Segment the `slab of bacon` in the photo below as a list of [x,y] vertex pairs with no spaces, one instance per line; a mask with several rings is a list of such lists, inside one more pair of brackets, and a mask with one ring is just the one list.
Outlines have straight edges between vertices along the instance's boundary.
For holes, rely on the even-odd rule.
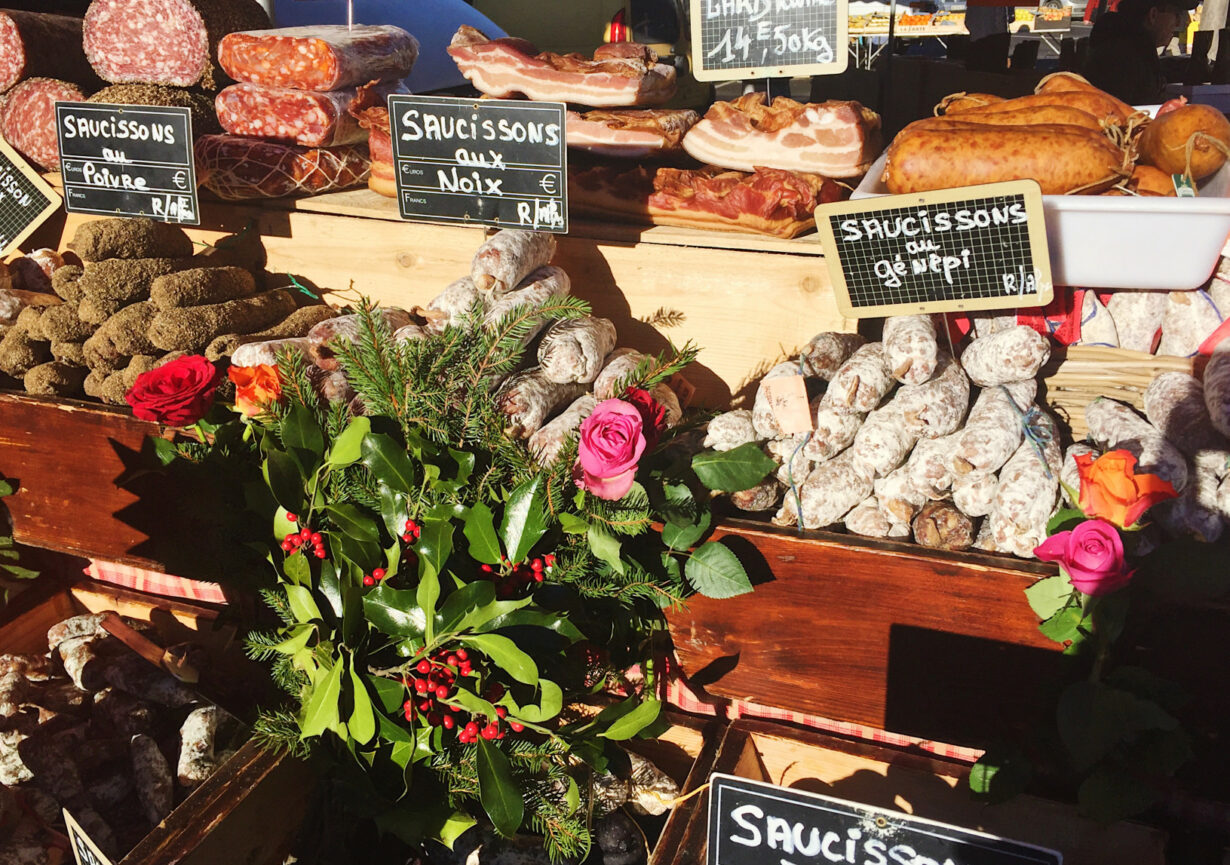
[[683,137],[700,119],[698,114],[691,110],[644,109],[640,110],[596,110],[583,113],[567,111],[566,140],[569,147],[584,150],[598,155],[626,158],[640,158],[680,151]]
[[646,46],[635,43],[611,43],[599,46],[591,60],[579,54],[536,53],[532,45],[524,40],[515,38],[490,39],[475,28],[463,24],[453,37],[447,50],[464,76],[481,92],[490,96],[505,98],[520,95],[532,100],[564,102],[599,107],[653,106],[663,104],[675,94],[676,74],[673,66],[657,62],[656,54]]
[[370,84],[360,88],[349,108],[350,114],[356,118],[362,128],[368,130],[368,143],[371,161],[371,170],[367,183],[371,190],[388,197],[397,198],[390,120],[387,108],[376,87]]
[[701,162],[749,172],[756,165],[803,172],[812,172],[835,178],[849,178],[864,174],[881,151],[880,116],[856,102],[839,101],[805,104],[780,96],[769,105],[765,105],[765,94],[753,91],[731,102],[716,102],[684,138],[683,148]]
[[640,166],[624,170],[607,164],[588,168],[569,168],[569,204],[574,213],[605,219],[620,219],[633,222],[747,232],[791,238],[813,227],[815,206],[848,196],[848,189],[823,176],[758,167],[751,174],[708,166],[694,171],[667,167],[650,169]]

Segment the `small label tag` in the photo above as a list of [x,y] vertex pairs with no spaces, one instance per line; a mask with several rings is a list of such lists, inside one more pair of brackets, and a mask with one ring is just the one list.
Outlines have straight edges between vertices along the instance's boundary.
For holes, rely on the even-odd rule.
[[98,848],[68,811],[64,809],[63,814],[67,830],[67,833],[77,865],[111,865],[110,861]]
[[1191,180],[1182,174],[1173,174],[1172,181],[1178,198],[1192,198],[1197,197],[1197,192]]
[[814,427],[803,375],[791,375],[764,380],[763,385],[771,410],[784,434],[793,434],[813,431]]

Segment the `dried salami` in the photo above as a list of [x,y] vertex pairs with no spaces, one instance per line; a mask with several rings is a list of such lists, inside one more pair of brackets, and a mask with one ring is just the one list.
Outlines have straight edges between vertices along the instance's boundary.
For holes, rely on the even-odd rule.
[[908,525],[928,498],[914,486],[910,478],[909,464],[899,467],[886,476],[875,480],[873,488],[879,506],[891,521],[899,524]]
[[1189,374],[1169,370],[1156,376],[1145,391],[1144,400],[1145,414],[1151,425],[1196,464],[1216,473],[1219,477],[1225,474],[1230,453],[1230,442],[1214,428],[1208,413],[1204,389],[1199,380]]
[[459,325],[463,318],[477,303],[484,310],[485,304],[480,293],[474,285],[471,277],[465,276],[453,282],[428,303],[427,309],[421,312],[428,321],[427,328],[430,332],[441,333],[446,327]]
[[1152,353],[1157,342],[1164,318],[1169,295],[1164,292],[1142,291],[1122,291],[1113,294],[1107,306],[1115,325],[1120,347],[1128,350]]
[[257,0],[94,0],[85,14],[83,25],[83,46],[90,63],[101,78],[112,83],[140,82],[185,87],[198,85],[213,90],[222,79],[213,60],[219,40],[230,32],[268,27],[268,17]]
[[[549,264],[532,271],[514,290],[504,294],[489,305],[482,324],[489,329],[496,328],[505,317],[515,318],[514,313],[525,307],[536,307],[554,298],[567,296],[571,288],[569,277],[562,269]],[[527,343],[546,326],[547,321],[539,319],[523,339]]]
[[214,100],[207,93],[194,89],[188,90],[156,84],[132,83],[111,85],[96,92],[85,101],[95,103],[188,108],[191,115],[192,131],[194,136],[222,133],[214,107]]
[[953,454],[957,446],[959,433],[955,433],[938,439],[920,439],[910,456],[906,464],[911,485],[928,499],[938,500],[947,496],[957,476],[953,470]]
[[539,368],[535,367],[517,373],[506,380],[497,392],[495,398],[498,409],[506,418],[505,432],[509,437],[527,439],[542,427],[553,412],[563,404],[571,402],[587,390],[584,386],[575,384],[559,384],[546,379]]
[[1222,435],[1230,437],[1230,344],[1223,340],[1212,354],[1205,369],[1203,381],[1205,402],[1211,423]]
[[933,501],[924,506],[912,523],[914,538],[917,543],[927,548],[957,551],[966,550],[973,546],[975,537],[973,520],[950,502]]
[[773,521],[780,525],[795,525],[801,512],[803,528],[816,529],[841,521],[848,512],[873,493],[873,476],[871,470],[860,463],[847,451],[834,459],[818,466],[800,487],[797,506],[792,495],[788,495]]
[[538,347],[538,361],[544,376],[557,383],[591,383],[596,379],[602,368],[607,355],[614,349],[617,337],[615,325],[608,319],[589,316],[557,321],[547,329]]
[[1189,475],[1189,483],[1178,498],[1163,501],[1150,510],[1150,514],[1171,536],[1190,537],[1205,543],[1215,543],[1225,531],[1225,521],[1218,505],[1219,479],[1211,472],[1194,468]]
[[1136,470],[1143,473],[1154,473],[1171,483],[1179,493],[1186,485],[1188,477],[1187,463],[1182,454],[1129,406],[1104,397],[1099,397],[1089,403],[1084,412],[1090,440],[1106,449],[1124,448],[1136,456],[1138,462]]
[[8,91],[0,108],[0,135],[22,154],[44,170],[52,171],[59,168],[59,155],[54,106],[56,102],[79,102],[84,100],[84,94],[75,84],[51,78],[30,78],[21,82]]
[[971,518],[985,516],[991,512],[998,486],[998,478],[995,474],[985,473],[969,473],[955,476],[952,485],[952,501],[960,511]]
[[815,417],[815,427],[811,438],[805,448],[806,455],[815,462],[824,462],[836,456],[851,445],[866,416],[862,413],[853,413],[825,407],[823,397],[813,401]]
[[806,433],[777,439],[765,443],[764,452],[778,463],[779,468],[776,474],[776,479],[786,486],[796,485],[811,472],[814,466],[804,452],[804,445],[807,439]]
[[316,194],[347,189],[365,183],[370,170],[367,147],[350,145],[331,148],[312,148],[226,135],[205,135],[197,140],[194,151],[199,183],[222,199],[231,200],[279,197],[302,194]]
[[1025,558],[1035,557],[1033,551],[1047,536],[1047,522],[1055,509],[1058,491],[1058,478],[1062,463],[1057,434],[1052,418],[1042,413],[1040,423],[1051,436],[1040,455],[1032,441],[1024,441],[1001,470],[992,511],[987,518],[991,526],[991,536],[997,549]]
[[528,446],[536,461],[543,467],[547,467],[555,462],[571,434],[576,432],[597,404],[597,400],[589,393],[576,398],[568,408],[535,432],[529,437]]
[[328,91],[357,86],[373,81],[395,81],[409,75],[418,56],[419,44],[410,33],[393,25],[313,25],[288,28],[231,33],[222,38],[218,48],[219,62],[228,75],[241,82],[314,91]]
[[1008,460],[1019,446],[1024,436],[1023,413],[1035,398],[1037,386],[1033,380],[1027,380],[1004,386],[989,387],[982,391],[971,410],[964,429],[956,433],[957,439],[952,455],[952,468],[958,474],[973,472],[995,472]]
[[150,341],[157,347],[166,351],[181,350],[195,352],[203,351],[216,336],[232,333],[251,333],[273,325],[295,310],[295,301],[289,292],[280,289],[249,297],[207,305],[160,310],[149,325],[148,334]]
[[610,399],[622,395],[622,389],[616,394],[616,387],[633,375],[638,365],[646,356],[631,348],[617,348],[607,357],[603,369],[593,383],[593,391],[596,398],[600,400]]
[[894,401],[900,408],[905,427],[918,437],[937,438],[950,434],[959,428],[964,420],[969,407],[970,387],[969,381],[962,367],[945,352],[939,352],[934,367],[933,377],[923,384],[902,386],[894,397]]
[[261,365],[277,365],[278,355],[288,349],[299,352],[306,358],[309,354],[310,341],[305,337],[268,340],[243,344],[234,349],[231,355],[231,365],[238,367],[249,367]]
[[1119,347],[1119,338],[1114,319],[1106,308],[1101,304],[1094,291],[1086,290],[1082,301],[1080,338],[1077,344],[1081,345],[1115,347]]
[[[315,92],[240,82],[223,89],[215,99],[217,119],[226,133],[312,147],[335,146],[365,142],[368,135],[350,111],[358,96],[354,88],[327,92]],[[390,95],[409,92],[402,84],[394,83],[374,87],[374,97],[383,101]]]
[[86,263],[102,262],[111,259],[166,259],[191,257],[193,250],[192,241],[180,226],[145,218],[109,218],[88,221],[82,224],[75,232],[69,246]]
[[[310,345],[310,353],[316,365],[323,369],[331,371],[339,369],[340,364],[336,357],[337,344],[353,342],[359,338],[361,318],[356,314],[329,318],[313,326],[306,335]],[[378,311],[386,327],[392,332],[413,322],[408,311],[393,307],[386,307]]]
[[838,411],[865,413],[872,411],[895,384],[888,367],[887,356],[882,343],[867,343],[856,350],[834,375],[826,390],[820,406]]
[[77,17],[8,9],[0,11],[0,92],[4,92],[22,80],[33,77],[48,77],[70,82],[92,89],[98,85],[98,79],[86,59],[82,46],[82,20]]
[[866,339],[858,333],[830,332],[823,332],[812,338],[802,352],[800,358],[804,375],[830,380],[853,353],[866,343]]
[[511,229],[505,229],[497,232],[480,246],[473,259],[471,277],[474,285],[479,291],[488,292],[497,297],[515,289],[536,270],[548,264],[556,251],[557,241],[553,234]]
[[769,510],[776,505],[781,493],[781,485],[776,478],[770,477],[751,488],[732,493],[730,497],[731,503],[738,509],[748,512],[759,512]]
[[703,446],[721,452],[731,450],[744,444],[754,442],[759,438],[754,428],[751,411],[744,409],[736,409],[716,416],[709,421]]
[[965,350],[961,357],[961,363],[972,382],[983,387],[1032,379],[1050,356],[1050,346],[1047,338],[1028,326],[1019,325],[990,336],[974,340]]
[[890,371],[894,378],[903,384],[920,385],[930,380],[936,369],[938,358],[938,346],[935,327],[929,315],[891,316],[885,319],[883,329],[883,342]]
[[1196,354],[1201,343],[1220,326],[1224,316],[1207,292],[1201,290],[1169,292],[1162,324],[1162,333],[1156,353],[1160,355],[1190,357]]
[[904,463],[918,439],[917,434],[907,427],[902,416],[901,407],[895,399],[868,415],[863,425],[858,431],[850,448],[853,457],[871,469],[877,477],[884,477]]
[[859,504],[846,515],[844,522],[846,529],[852,533],[866,537],[881,538],[894,538],[909,537],[909,524],[895,522],[885,512],[874,494]]

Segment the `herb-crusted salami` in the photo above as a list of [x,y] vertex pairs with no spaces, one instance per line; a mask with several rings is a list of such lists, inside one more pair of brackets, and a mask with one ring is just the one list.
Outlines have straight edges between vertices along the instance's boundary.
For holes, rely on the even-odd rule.
[[823,332],[812,338],[801,353],[801,359],[803,374],[828,380],[832,378],[850,356],[859,348],[866,343],[866,338],[856,333],[834,332]]
[[935,327],[929,314],[886,317],[883,328],[883,342],[890,371],[894,378],[903,384],[919,385],[929,381],[936,369],[938,350]]
[[869,343],[856,350],[834,375],[821,401],[821,407],[851,413],[866,413],[873,410],[895,384],[888,367],[887,356],[882,343]]
[[229,356],[246,344],[305,337],[313,327],[325,321],[339,316],[339,312],[324,304],[315,304],[300,307],[277,323],[260,331],[250,334],[226,334],[215,338],[206,349],[206,357],[213,361],[225,356]]
[[543,376],[539,368],[534,367],[513,375],[502,384],[495,397],[497,406],[507,419],[505,429],[506,434],[514,438],[528,438],[540,429],[553,412],[563,404],[572,402],[586,390],[585,386],[574,384],[561,384],[550,381]]
[[1027,326],[1019,325],[985,338],[975,339],[965,350],[961,357],[961,363],[972,382],[983,387],[1032,379],[1050,356],[1050,347],[1047,338]]
[[82,51],[82,20],[76,17],[18,10],[0,10],[0,92],[6,91],[23,79],[34,77],[51,77],[91,88],[96,87],[98,80]]
[[218,48],[219,62],[228,75],[238,81],[310,91],[329,91],[361,85],[373,81],[394,81],[408,76],[419,54],[419,43],[410,33],[393,25],[313,25],[288,28],[231,33],[222,38]]
[[516,288],[536,270],[548,264],[556,251],[557,241],[553,234],[511,229],[505,229],[497,232],[480,246],[475,255],[472,264],[471,278],[475,287],[482,292],[487,292],[497,297]]
[[213,304],[252,296],[258,289],[250,271],[236,267],[209,267],[205,268],[193,268],[155,278],[150,284],[149,297],[160,310]]
[[253,332],[269,326],[290,314],[295,308],[294,298],[287,292],[281,289],[249,297],[215,304],[159,311],[149,326],[149,339],[155,346],[166,351],[201,351],[217,336],[229,333]]
[[110,259],[166,259],[191,257],[193,250],[192,241],[180,226],[145,218],[108,218],[84,222],[75,232],[69,246],[84,262],[100,262]]
[[58,169],[60,163],[54,106],[56,102],[79,102],[84,100],[84,94],[75,84],[50,78],[29,78],[14,86],[5,96],[0,108],[0,135],[22,154],[44,170],[53,171]]
[[581,318],[557,321],[548,328],[539,345],[538,358],[543,375],[552,381],[559,383],[591,383],[597,378],[608,354],[614,349],[617,337],[615,325],[608,319],[588,316]]

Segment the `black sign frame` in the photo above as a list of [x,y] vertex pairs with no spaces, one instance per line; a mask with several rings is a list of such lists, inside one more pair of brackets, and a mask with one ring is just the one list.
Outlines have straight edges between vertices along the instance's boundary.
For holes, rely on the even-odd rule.
[[454,97],[390,95],[388,99],[399,215],[406,220],[453,224],[484,225],[567,234],[569,224],[567,200],[567,157],[564,103],[520,100],[480,100]]
[[113,865],[89,837],[67,809],[62,809],[66,827],[69,844],[78,865]]
[[[912,862],[919,865],[1060,865],[1064,859],[1060,852],[899,812],[716,772],[710,776],[707,833],[707,865],[760,865],[779,861],[785,865],[820,865],[826,863]],[[765,830],[770,816],[779,819],[773,847],[769,847],[769,832]],[[735,817],[735,812],[749,805],[761,812],[758,819],[749,812]],[[723,843],[733,826],[742,842]],[[784,828],[790,840],[777,850],[776,843]],[[890,852],[908,847],[909,858],[893,857]],[[773,803],[773,814],[756,804]],[[766,820],[761,825],[743,819]],[[788,821],[790,814],[805,819]],[[793,847],[796,836],[800,840],[799,848]]]
[[[847,317],[860,318],[910,314],[1044,307],[1052,301],[1053,289],[1041,190],[1035,180],[1019,180],[919,193],[876,197],[819,206],[816,210],[817,235],[824,247],[827,267],[839,309]],[[882,236],[873,237],[863,219],[885,226]],[[934,219],[936,213],[948,213],[947,222]],[[853,218],[857,229],[843,229]]]
[[[181,225],[199,225],[201,221],[195,167],[191,113],[188,108],[58,101],[55,105],[65,208],[68,212],[127,217],[145,217]],[[79,135],[76,122],[68,135],[66,124],[79,115],[111,133],[95,137]]]
[[14,250],[61,206],[62,200],[59,195],[25,159],[0,137],[0,256],[5,256]]
[[[700,81],[709,81],[841,74],[847,69],[849,61],[849,0],[690,0],[690,9],[693,76]],[[832,56],[823,60],[825,48]]]

